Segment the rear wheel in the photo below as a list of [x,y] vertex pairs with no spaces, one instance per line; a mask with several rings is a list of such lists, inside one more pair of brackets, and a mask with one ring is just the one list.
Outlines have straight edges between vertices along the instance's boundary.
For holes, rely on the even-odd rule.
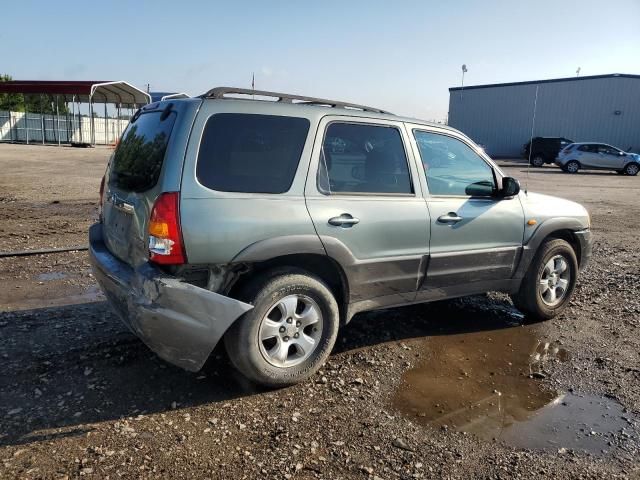
[[531,165],[535,167],[543,167],[545,163],[545,162],[544,158],[540,155],[535,155],[531,160]]
[[298,383],[312,376],[323,364],[331,352],[338,332],[339,312],[336,301],[328,287],[319,279],[303,271],[294,269],[279,269],[256,277],[237,296],[242,300],[255,306],[236,322],[225,335],[225,345],[231,361],[238,370],[255,383],[270,387],[280,387]]
[[565,309],[575,288],[578,269],[578,265],[574,249],[563,239],[550,239],[541,245],[522,282],[519,291],[511,297],[516,307],[522,311],[530,318],[534,320],[542,320],[552,318]]
[[640,166],[638,164],[634,163],[630,163],[625,166],[624,173],[627,175],[633,176],[637,175],[640,170]]
[[568,162],[565,167],[565,171],[569,173],[576,173],[580,170],[580,165],[577,161],[573,160],[569,162]]

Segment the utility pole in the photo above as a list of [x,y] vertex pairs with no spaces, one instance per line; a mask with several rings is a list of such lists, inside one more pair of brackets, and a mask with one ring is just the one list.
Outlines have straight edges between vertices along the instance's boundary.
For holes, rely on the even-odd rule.
[[468,71],[467,68],[466,64],[463,64],[461,67],[462,72],[461,89],[461,98],[462,100],[462,96],[464,87],[464,77],[466,72]]

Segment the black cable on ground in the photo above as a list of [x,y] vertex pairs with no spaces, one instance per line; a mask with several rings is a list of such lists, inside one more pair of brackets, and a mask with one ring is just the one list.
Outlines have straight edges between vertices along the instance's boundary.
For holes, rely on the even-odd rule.
[[47,254],[60,253],[75,251],[85,251],[89,249],[87,245],[82,246],[70,247],[52,248],[48,249],[28,250],[18,251],[4,252],[0,252],[0,258],[26,256]]

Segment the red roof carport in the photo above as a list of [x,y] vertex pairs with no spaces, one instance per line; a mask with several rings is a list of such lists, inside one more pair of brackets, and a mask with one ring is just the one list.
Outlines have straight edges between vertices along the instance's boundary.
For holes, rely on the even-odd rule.
[[[106,104],[115,104],[119,113],[121,108],[131,108],[136,109],[151,102],[151,98],[149,94],[124,81],[69,81],[13,80],[15,81],[0,82],[0,93],[8,93],[28,95],[39,95],[62,96],[65,102],[80,103],[88,103],[90,111],[91,138],[89,142],[83,142],[81,137],[79,143],[87,144],[88,143],[95,144],[95,129],[93,111],[93,104],[98,103],[105,104],[105,122],[107,121]],[[26,142],[29,143],[28,133]]]

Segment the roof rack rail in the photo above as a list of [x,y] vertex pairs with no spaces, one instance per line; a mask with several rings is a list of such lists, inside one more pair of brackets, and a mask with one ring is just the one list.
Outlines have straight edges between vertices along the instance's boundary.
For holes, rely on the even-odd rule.
[[291,103],[295,100],[299,103],[311,105],[325,105],[333,107],[343,107],[362,110],[363,111],[387,114],[391,113],[378,108],[338,101],[304,96],[298,95],[248,89],[229,87],[215,87],[199,97],[209,99],[222,99],[229,95],[255,95],[263,97],[270,97],[277,98],[277,102],[287,103]]

